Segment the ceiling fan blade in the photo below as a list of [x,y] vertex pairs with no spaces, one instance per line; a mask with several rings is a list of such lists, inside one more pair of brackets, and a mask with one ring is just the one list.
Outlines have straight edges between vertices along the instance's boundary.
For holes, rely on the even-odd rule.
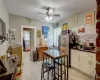
[[46,6],[44,6],[41,8],[47,10],[48,7]]
[[42,18],[40,19],[42,20],[46,19],[44,18],[46,17]]
[[52,16],[59,17],[60,17],[60,14],[52,14]]
[[44,13],[38,12],[38,14],[47,15]]

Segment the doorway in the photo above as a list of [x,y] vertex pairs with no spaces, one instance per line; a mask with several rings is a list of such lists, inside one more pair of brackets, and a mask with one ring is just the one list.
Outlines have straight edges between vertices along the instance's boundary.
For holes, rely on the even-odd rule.
[[29,28],[23,28],[23,51],[28,52],[30,51],[30,45],[31,47],[30,43],[31,44],[30,38],[31,40],[31,29]]
[[24,44],[25,46],[25,50],[30,52],[27,53],[30,53],[30,57],[32,53],[32,52],[36,50],[36,28],[33,26],[29,26],[21,25],[21,38],[22,52],[22,56],[24,59],[24,54],[23,56],[24,50],[23,52],[24,48],[23,43],[26,43]]

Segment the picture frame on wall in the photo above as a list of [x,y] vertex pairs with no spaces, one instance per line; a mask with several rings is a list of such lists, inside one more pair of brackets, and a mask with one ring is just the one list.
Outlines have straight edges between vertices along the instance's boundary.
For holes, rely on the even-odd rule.
[[78,28],[78,33],[84,33],[85,32],[85,28]]
[[62,31],[64,31],[68,30],[68,23],[64,23],[62,27]]
[[84,24],[87,25],[93,25],[95,20],[95,11],[89,13],[87,13],[84,18]]
[[47,37],[49,33],[49,27],[47,26],[42,26],[42,35],[43,33],[44,37]]
[[37,30],[37,38],[41,38],[42,34],[41,30]]
[[73,17],[72,21],[74,22],[72,23],[76,25],[78,22],[78,16],[74,16],[76,17]]

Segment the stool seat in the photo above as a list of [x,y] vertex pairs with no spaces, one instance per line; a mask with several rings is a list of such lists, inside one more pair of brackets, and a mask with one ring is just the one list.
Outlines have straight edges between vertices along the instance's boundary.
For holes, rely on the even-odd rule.
[[50,63],[46,62],[42,64],[45,66],[50,70],[50,69],[54,69],[54,65]]
[[[42,63],[41,75],[41,80],[44,79],[42,80],[46,80],[44,78],[44,73],[47,73],[47,80],[49,80],[49,76],[50,74],[53,78],[53,72],[54,74],[53,69],[54,71],[54,65],[48,62],[43,62],[45,63]],[[44,69],[45,69],[45,70],[44,71]]]

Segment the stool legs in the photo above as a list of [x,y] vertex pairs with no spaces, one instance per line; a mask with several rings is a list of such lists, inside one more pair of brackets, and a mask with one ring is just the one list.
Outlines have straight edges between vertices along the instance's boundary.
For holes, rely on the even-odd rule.
[[49,71],[47,71],[47,80],[49,80]]
[[52,72],[52,80],[53,80],[53,75],[54,77],[53,73],[53,69]]
[[[44,76],[44,73],[47,73],[47,79],[46,80],[49,80],[49,71],[51,71],[51,70],[45,68],[43,64],[42,63],[41,74],[41,80],[45,80]],[[52,71],[52,75],[53,77],[53,69]],[[45,69],[47,70],[44,70]]]
[[41,80],[44,80],[44,66],[42,64],[41,73]]
[[43,71],[43,66],[42,64],[41,73],[41,80],[42,80],[43,74],[42,75]]

